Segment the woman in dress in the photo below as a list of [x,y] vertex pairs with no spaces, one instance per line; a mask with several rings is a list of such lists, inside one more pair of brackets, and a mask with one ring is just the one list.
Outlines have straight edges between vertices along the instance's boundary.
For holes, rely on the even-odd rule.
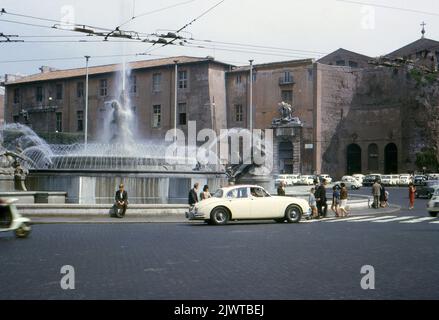
[[413,183],[410,183],[409,186],[409,210],[413,209],[414,207],[415,195],[416,189]]
[[200,199],[203,200],[207,200],[205,199],[211,198],[211,194],[210,194],[208,185],[205,185],[203,188],[203,190],[200,195]]

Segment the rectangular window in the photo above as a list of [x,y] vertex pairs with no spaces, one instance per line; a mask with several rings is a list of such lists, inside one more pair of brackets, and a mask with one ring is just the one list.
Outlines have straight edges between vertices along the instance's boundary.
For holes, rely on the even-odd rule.
[[161,75],[160,73],[156,73],[154,74],[153,75],[153,92],[159,92],[161,88]]
[[81,98],[84,97],[84,82],[78,82],[77,85],[77,98]]
[[20,90],[21,89],[17,88],[15,89],[14,90],[14,96],[13,100],[15,104],[21,103],[20,102]]
[[63,98],[63,85],[61,84],[56,84],[56,99],[58,100],[62,100]]
[[343,60],[337,60],[336,63],[337,66],[345,66],[345,61]]
[[62,113],[58,112],[57,114],[56,112],[56,131],[58,132],[62,132]]
[[181,89],[186,89],[188,86],[188,78],[187,71],[179,71],[178,74],[178,87]]
[[135,76],[131,76],[130,79],[130,93],[134,94],[137,93],[137,77]]
[[77,111],[77,131],[82,132],[84,129],[84,116],[83,111]]
[[39,87],[36,87],[36,101],[38,102],[42,102],[43,100],[43,89],[40,85]]
[[107,79],[101,79],[100,82],[100,96],[102,97],[107,96]]
[[282,89],[281,94],[282,101],[287,103],[292,104],[293,100],[293,94],[292,90],[283,90]]
[[187,123],[187,118],[186,103],[179,103],[178,105],[179,125],[186,125]]
[[356,68],[358,68],[358,63],[354,61],[349,61],[349,67]]
[[161,105],[154,105],[153,108],[153,113],[152,122],[153,120],[152,127],[155,128],[160,128],[161,124]]
[[241,104],[237,104],[236,106],[235,104],[235,121],[238,122],[242,122],[243,120],[243,106]]

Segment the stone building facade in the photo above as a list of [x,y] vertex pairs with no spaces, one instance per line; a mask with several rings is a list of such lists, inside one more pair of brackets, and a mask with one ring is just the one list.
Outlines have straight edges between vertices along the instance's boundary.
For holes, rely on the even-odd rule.
[[[130,63],[127,67],[131,70],[126,89],[137,122],[135,130],[140,138],[158,139],[163,138],[168,130],[174,128],[174,111],[175,65],[174,61],[178,61],[177,127],[185,131],[189,121],[196,121],[203,128],[226,128],[226,120],[225,73],[231,66],[208,58],[176,57],[174,58],[143,61]],[[18,122],[26,124],[38,132],[57,132],[80,133],[84,131],[85,93],[85,68],[69,70],[50,70],[42,67],[42,73],[6,81],[7,96],[5,118],[7,122]],[[122,78],[120,65],[89,67],[89,83],[88,136],[90,140],[98,140],[108,102],[120,98]]]
[[2,125],[4,121],[4,112],[5,94],[5,88],[0,86],[0,125]]
[[[402,173],[416,170],[416,154],[427,146],[439,151],[439,82],[438,78],[439,42],[423,38],[380,58],[371,58],[342,48],[316,61],[309,59],[253,65],[253,127],[257,129],[271,128],[273,119],[278,117],[278,104],[283,101],[293,106],[295,116],[302,121],[301,129],[295,129],[294,139],[278,139],[276,165],[279,172],[308,174],[326,173],[336,177],[356,173]],[[138,133],[141,138],[162,139],[174,123],[174,60],[179,60],[177,122],[180,129],[187,130],[187,121],[197,121],[197,130],[212,128],[218,132],[225,128],[249,128],[250,66],[238,67],[216,61],[210,58],[176,57],[163,59],[134,62],[130,64],[129,96],[136,115]],[[42,73],[28,77],[6,80],[5,121],[10,122],[22,122],[41,132],[83,132],[85,69],[54,71],[43,69]],[[116,98],[120,81],[120,65],[90,67],[89,120],[89,132],[91,139],[97,139],[102,121],[101,109],[105,108],[105,103]]]

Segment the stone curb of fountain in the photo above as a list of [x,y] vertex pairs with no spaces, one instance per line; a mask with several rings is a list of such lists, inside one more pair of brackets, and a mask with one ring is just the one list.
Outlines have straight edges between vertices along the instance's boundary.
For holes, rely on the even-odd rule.
[[[194,222],[187,220],[184,215],[180,213],[159,215],[155,214],[130,214],[128,210],[126,217],[122,219],[114,218],[100,214],[96,215],[41,215],[23,214],[31,219],[33,224],[99,224],[140,223],[194,223]],[[362,209],[354,209],[350,211],[350,216],[367,215],[375,215],[392,214],[400,211],[401,207],[396,205],[391,205],[387,208],[373,209],[372,208]],[[328,213],[328,217],[334,217],[333,213],[329,209]]]

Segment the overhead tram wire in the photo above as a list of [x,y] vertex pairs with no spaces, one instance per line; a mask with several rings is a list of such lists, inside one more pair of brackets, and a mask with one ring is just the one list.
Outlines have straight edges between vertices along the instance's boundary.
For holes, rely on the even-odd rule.
[[[191,25],[202,17],[206,15],[211,11],[227,0],[222,0],[220,1],[205,11],[190,22],[185,25],[176,31],[176,33],[177,37],[165,44],[163,44],[161,48],[162,48],[178,40],[181,37],[178,37],[178,33],[182,31]],[[156,49],[152,49],[152,47],[157,43],[155,43],[145,52],[151,52]]]
[[338,2],[348,3],[352,4],[369,6],[374,7],[388,9],[403,11],[421,14],[436,16],[439,16],[439,13],[435,12],[430,12],[413,9],[384,5],[367,2],[358,1],[346,0],[335,0]]

